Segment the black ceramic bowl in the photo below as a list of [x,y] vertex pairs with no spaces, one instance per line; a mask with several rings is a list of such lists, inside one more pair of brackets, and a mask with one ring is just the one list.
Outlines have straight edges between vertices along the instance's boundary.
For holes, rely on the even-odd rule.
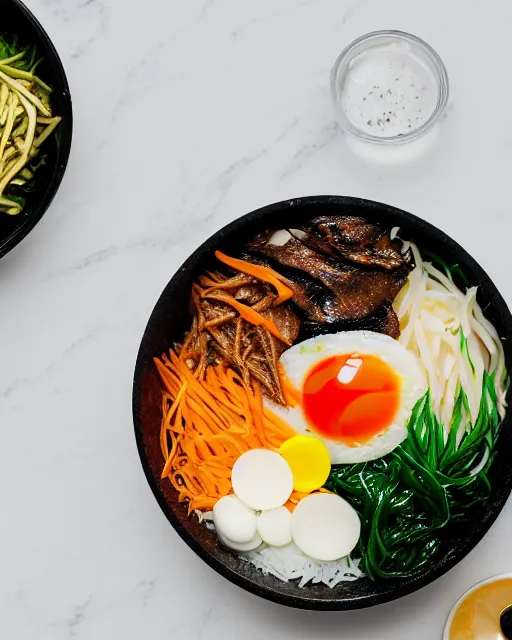
[[22,240],[33,228],[46,212],[60,185],[68,162],[72,138],[72,104],[67,79],[63,66],[55,48],[45,31],[36,19],[20,0],[2,0],[0,33],[7,37],[17,36],[21,45],[36,45],[39,55],[44,61],[38,68],[38,75],[53,87],[52,105],[53,113],[63,118],[53,135],[45,142],[42,151],[46,157],[46,164],[38,169],[35,175],[33,191],[27,194],[25,207],[18,216],[10,216],[0,213],[0,258],[4,255]]
[[260,596],[282,604],[307,609],[338,610],[368,607],[404,596],[430,583],[453,567],[483,538],[503,507],[512,487],[512,470],[509,453],[512,446],[512,416],[509,410],[503,424],[496,457],[491,469],[492,495],[488,501],[468,512],[466,520],[446,529],[440,551],[428,567],[411,579],[371,581],[365,578],[352,582],[345,582],[332,589],[321,585],[312,585],[301,589],[293,582],[285,583],[261,573],[218,544],[215,534],[209,531],[194,518],[188,518],[185,507],[178,504],[177,495],[168,480],[160,481],[162,462],[159,440],[161,416],[161,386],[151,359],[168,349],[190,326],[188,303],[192,283],[199,274],[214,264],[213,251],[218,248],[232,255],[262,228],[295,227],[318,215],[348,214],[361,216],[390,228],[400,225],[402,237],[413,239],[446,260],[460,265],[472,285],[478,285],[478,301],[503,338],[509,371],[512,363],[512,318],[506,304],[487,274],[459,245],[435,227],[412,215],[384,204],[351,198],[318,196],[282,202],[265,207],[240,218],[219,231],[208,240],[187,260],[170,281],[157,303],[144,333],[136,365],[133,392],[133,409],[136,439],[143,468],[155,497],[172,525],[187,544],[214,569],[234,583]]

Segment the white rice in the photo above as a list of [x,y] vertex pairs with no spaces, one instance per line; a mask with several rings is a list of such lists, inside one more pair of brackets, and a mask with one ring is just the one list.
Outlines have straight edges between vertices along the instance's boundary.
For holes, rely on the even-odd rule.
[[[322,583],[331,588],[344,581],[353,581],[363,576],[363,572],[359,569],[360,559],[354,560],[349,556],[336,561],[325,562],[315,560],[302,553],[293,542],[283,547],[276,547],[262,546],[255,550],[240,555],[241,558],[251,564],[265,575],[272,575],[284,582],[298,579],[300,589],[310,583]],[[215,531],[215,526],[212,521],[212,512],[204,512],[196,511],[195,513],[200,522],[204,522],[205,526],[211,531]]]
[[311,582],[313,584],[322,583],[331,588],[344,581],[353,581],[363,576],[362,572],[359,568],[360,560],[352,560],[349,556],[336,561],[323,562],[315,560],[303,554],[293,542],[283,547],[271,547],[265,546],[253,551],[241,555],[241,557],[249,562],[265,575],[272,575],[284,582],[299,579],[298,587],[302,588]]

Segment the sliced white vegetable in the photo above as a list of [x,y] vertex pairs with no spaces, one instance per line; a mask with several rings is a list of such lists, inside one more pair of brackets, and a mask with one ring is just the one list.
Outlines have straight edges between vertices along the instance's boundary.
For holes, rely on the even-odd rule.
[[423,327],[421,320],[417,319],[414,324],[414,333],[421,361],[426,370],[429,382],[430,391],[432,395],[434,410],[437,410],[439,406],[439,395],[437,392],[439,385],[439,379],[437,373],[437,367],[438,363],[433,358],[429,341]]
[[292,540],[291,525],[292,515],[286,507],[282,506],[274,509],[262,512],[258,519],[258,532],[264,542],[270,545],[278,547],[289,544]]
[[291,495],[293,488],[293,475],[290,467],[283,457],[273,451],[266,449],[253,449],[241,455],[233,466],[231,481],[235,494],[247,505],[256,510],[264,510],[273,509],[283,505]]
[[430,263],[426,261],[423,265],[426,272],[435,279],[443,285],[444,285],[447,290],[452,293],[458,298],[459,298],[462,302],[465,296],[456,286],[451,279],[450,279]]
[[268,245],[269,244],[277,246],[282,246],[286,244],[292,237],[292,235],[286,229],[282,229],[277,231],[272,235],[268,241]]
[[301,239],[305,238],[308,234],[305,232],[299,229],[290,229],[290,233],[295,237],[299,239]]
[[486,446],[486,448],[481,460],[479,464],[471,470],[470,475],[470,476],[474,476],[476,475],[484,468],[488,461],[490,456],[490,452],[488,446]]
[[402,245],[401,252],[401,254],[404,254],[408,252],[411,247],[411,243],[408,241],[404,241]]
[[228,495],[220,499],[213,508],[213,521],[219,535],[236,543],[246,543],[252,540],[256,534],[258,518],[253,509],[250,508],[235,495]]
[[[471,415],[466,416],[465,425],[467,421],[474,422],[479,411],[482,394],[482,380],[484,370],[490,373],[496,372],[495,383],[498,400],[497,405],[500,416],[504,416],[506,404],[506,390],[503,378],[505,367],[503,346],[494,326],[484,315],[476,299],[477,293],[476,286],[462,292],[451,279],[430,263],[424,263],[415,244],[411,246],[416,265],[409,275],[406,285],[395,301],[394,306],[400,321],[401,333],[399,341],[406,348],[420,357],[428,377],[431,399],[434,410],[448,433],[451,423],[458,389],[462,386],[467,396]],[[464,430],[461,425],[457,441],[462,437]],[[461,334],[466,344],[467,350],[461,346]]]
[[359,540],[360,532],[360,520],[355,510],[343,499],[333,494],[317,493],[304,498],[297,506],[292,515],[292,535],[295,543],[303,553],[315,559],[323,561],[333,561],[348,555],[354,548]]
[[403,329],[400,337],[400,341],[405,347],[408,343],[414,330],[414,324],[420,315],[421,311],[421,303],[425,294],[427,282],[427,276],[424,272],[414,286],[411,280],[411,286],[408,292],[412,290],[412,294],[410,298],[410,307],[408,311],[409,321]]
[[224,537],[217,532],[217,534],[220,542],[225,546],[231,549],[238,551],[251,551],[258,548],[262,544],[262,540],[258,533],[248,542],[244,543],[237,543],[229,539]]

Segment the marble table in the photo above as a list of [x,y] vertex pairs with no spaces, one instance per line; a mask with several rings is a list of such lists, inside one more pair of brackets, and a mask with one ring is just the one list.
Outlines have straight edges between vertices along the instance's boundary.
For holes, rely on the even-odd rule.
[[[188,254],[211,233],[243,213],[270,202],[308,194],[353,194],[390,203],[422,216],[458,239],[484,267],[512,303],[510,156],[512,148],[512,83],[510,78],[512,3],[501,0],[434,0],[422,4],[404,0],[144,0],[26,0],[58,47],[70,79],[76,119],[74,145],[67,175],[52,208],[26,240],[0,262],[0,418],[3,438],[0,453],[0,638],[7,640],[164,640],[273,639],[438,640],[449,609],[463,591],[482,578],[512,569],[512,511],[509,503],[488,535],[464,561],[434,584],[402,600],[363,611],[325,614],[290,610],[248,595],[213,572],[180,540],[159,509],[143,476],[134,442],[131,412],[131,385],[134,362],[145,323],[162,288]],[[340,50],[355,36],[380,28],[404,29],[426,39],[443,57],[451,78],[451,98],[440,140],[430,155],[400,170],[365,165],[349,155],[334,122],[328,85],[330,67]]]

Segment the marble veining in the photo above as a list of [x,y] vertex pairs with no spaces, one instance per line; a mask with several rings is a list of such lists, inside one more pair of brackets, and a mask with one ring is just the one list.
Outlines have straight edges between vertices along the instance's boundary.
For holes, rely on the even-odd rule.
[[[247,640],[329,640],[340,637],[349,640],[432,640],[439,637],[451,604],[472,584],[490,575],[512,570],[512,551],[509,543],[512,515],[509,504],[483,542],[447,576],[406,599],[366,611],[322,614],[287,610],[243,592],[215,574],[181,540],[165,520],[144,479],[135,446],[131,416],[131,379],[140,338],[154,303],[169,279],[191,252],[213,232],[240,215],[273,201],[318,193],[352,195],[388,202],[422,216],[455,237],[487,270],[508,301],[512,301],[512,269],[507,259],[512,221],[509,213],[512,130],[510,73],[512,4],[503,0],[493,2],[380,0],[144,0],[25,0],[54,40],[68,73],[74,103],[75,134],[69,169],[52,208],[29,236],[0,263],[0,420],[3,436],[0,452],[0,638],[7,640],[165,640],[224,640],[235,633]],[[428,156],[399,170],[365,164],[349,154],[337,129],[329,95],[329,69],[342,48],[362,33],[383,28],[403,29],[426,39],[443,57],[451,79],[451,97],[439,141]]]

